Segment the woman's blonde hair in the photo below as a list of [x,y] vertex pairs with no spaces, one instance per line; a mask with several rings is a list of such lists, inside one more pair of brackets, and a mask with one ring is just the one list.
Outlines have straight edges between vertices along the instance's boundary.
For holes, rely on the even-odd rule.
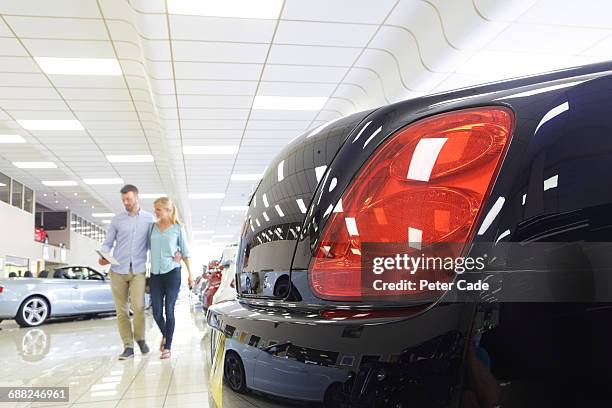
[[164,208],[170,212],[170,217],[173,224],[183,225],[178,216],[178,211],[176,206],[170,198],[166,197],[160,197],[153,202],[155,206],[159,204],[162,208]]

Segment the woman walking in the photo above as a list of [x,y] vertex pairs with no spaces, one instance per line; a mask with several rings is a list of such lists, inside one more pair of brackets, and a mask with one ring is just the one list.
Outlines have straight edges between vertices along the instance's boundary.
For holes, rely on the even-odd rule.
[[181,282],[181,264],[175,256],[176,252],[180,252],[181,258],[187,267],[189,288],[193,283],[189,257],[190,257],[184,229],[178,218],[176,206],[168,197],[161,197],[154,202],[155,214],[158,221],[151,226],[150,237],[151,268],[150,293],[154,318],[163,336],[160,346],[161,359],[169,359],[175,325],[174,310]]

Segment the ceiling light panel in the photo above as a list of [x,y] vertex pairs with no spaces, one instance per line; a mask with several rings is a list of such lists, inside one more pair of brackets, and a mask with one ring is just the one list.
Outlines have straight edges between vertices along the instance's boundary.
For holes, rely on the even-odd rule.
[[18,124],[27,130],[50,130],[73,131],[78,131],[85,130],[81,123],[77,120],[17,120]]
[[51,169],[58,168],[56,164],[52,162],[13,162],[13,165],[18,168],[25,169]]
[[101,75],[113,76],[122,75],[122,71],[118,61],[116,59],[104,58],[68,58],[46,57],[33,57],[42,70],[45,74],[66,75],[92,75],[96,76]]
[[26,141],[22,136],[15,134],[0,134],[0,144],[17,144],[26,143]]

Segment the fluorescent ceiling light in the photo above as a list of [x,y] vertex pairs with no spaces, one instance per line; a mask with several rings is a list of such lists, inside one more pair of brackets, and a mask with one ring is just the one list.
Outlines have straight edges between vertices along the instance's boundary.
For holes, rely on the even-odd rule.
[[114,163],[138,163],[153,162],[154,160],[153,155],[107,155],[106,157],[109,162]]
[[256,174],[239,174],[235,173],[231,175],[230,179],[233,181],[256,181],[262,178],[263,174],[260,173]]
[[106,219],[108,220],[102,220],[102,223],[105,224],[109,224],[113,221]]
[[81,123],[77,120],[17,120],[18,124],[27,130],[62,130],[67,131],[76,130],[74,131],[85,130]]
[[214,235],[213,234],[212,239],[219,238],[230,238],[234,236],[233,234],[224,234],[220,235]]
[[201,145],[197,146],[183,146],[183,153],[187,155],[233,155],[237,153],[239,149],[238,145]]
[[188,195],[190,199],[222,199],[225,197],[225,193],[192,193]]
[[195,15],[217,17],[267,19],[278,19],[283,1],[284,0],[227,0],[223,1],[199,0],[168,0],[167,5],[169,14],[180,14]]
[[281,208],[277,203],[275,206],[275,208],[280,217],[284,217],[285,214],[284,213]]
[[224,212],[237,211],[246,211],[248,210],[248,206],[221,206],[220,210]]
[[271,96],[257,95],[253,105],[253,109],[262,110],[286,110],[309,111],[318,111],[322,109],[328,99],[327,97],[299,97],[277,96]]
[[15,134],[2,134],[4,135],[0,135],[0,144],[21,143],[26,143],[26,141],[22,136]]
[[0,181],[0,187],[5,187],[8,186],[4,183],[1,183]]
[[116,215],[113,213],[92,213],[92,216],[96,218],[106,218],[113,217]]
[[71,180],[58,180],[54,181],[42,181],[42,184],[46,186],[52,187],[69,186],[76,186],[79,184],[75,181]]
[[283,180],[284,178],[284,166],[285,160],[283,160],[278,164],[277,169],[277,178],[279,182]]
[[296,203],[297,203],[299,207],[301,212],[304,214],[307,212],[307,207],[306,207],[304,202],[303,199],[296,199]]
[[122,71],[119,63],[116,59],[110,58],[69,58],[47,57],[33,57],[43,72],[47,74],[70,75],[104,75],[115,76],[122,75]]
[[46,169],[57,168],[56,164],[52,162],[13,162],[13,165],[18,168],[25,169]]
[[93,178],[91,179],[83,179],[83,183],[90,185],[105,185],[120,184],[124,184],[124,180],[120,178]]
[[155,199],[163,197],[167,197],[167,194],[161,193],[158,194],[154,193],[139,193],[139,198],[146,199]]
[[216,231],[212,230],[204,230],[200,231],[193,231],[194,236],[195,235],[199,235],[212,234]]

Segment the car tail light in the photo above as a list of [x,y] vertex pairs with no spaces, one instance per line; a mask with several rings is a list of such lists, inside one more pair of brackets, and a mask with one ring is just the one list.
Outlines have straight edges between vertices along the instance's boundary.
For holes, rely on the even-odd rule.
[[[362,243],[407,243],[416,248],[438,243],[455,243],[455,249],[448,250],[459,257],[466,243],[471,242],[478,216],[495,179],[511,137],[514,120],[512,111],[503,107],[481,107],[445,113],[421,120],[400,130],[381,146],[366,163],[342,195],[340,208],[332,213],[324,228],[309,268],[309,280],[316,296],[329,300],[360,300],[364,294],[361,278]],[[407,290],[400,293],[408,298],[413,292]],[[399,296],[395,290],[391,295]]]
[[0,285],[0,293],[3,293],[4,289],[4,286]]

